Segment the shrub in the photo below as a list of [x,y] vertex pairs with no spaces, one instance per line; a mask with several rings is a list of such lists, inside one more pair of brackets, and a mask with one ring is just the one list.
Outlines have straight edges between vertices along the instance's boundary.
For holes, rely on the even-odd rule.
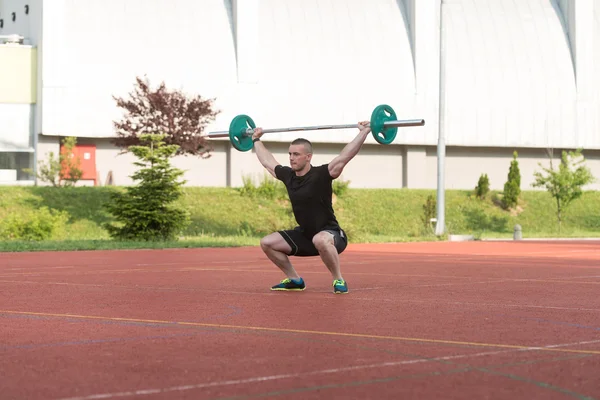
[[184,172],[170,165],[169,159],[174,156],[177,150],[177,145],[164,145],[164,135],[142,135],[140,139],[142,146],[132,146],[128,149],[135,154],[141,161],[135,163],[140,169],[132,175],[133,180],[140,182],[134,186],[127,187],[125,193],[116,192],[111,195],[112,202],[105,206],[120,225],[106,224],[105,227],[113,238],[124,240],[175,240],[177,236],[189,223],[189,216],[187,212],[171,204],[182,196],[182,187],[185,181],[179,180]]
[[514,207],[517,205],[520,192],[520,185],[521,179],[520,172],[517,159],[517,154],[516,150],[513,154],[513,159],[510,166],[508,175],[508,179],[504,186],[503,199],[502,198],[503,205],[505,209],[509,209]]
[[538,171],[534,172],[535,181],[531,186],[536,187],[545,188],[555,201],[556,207],[556,213],[559,233],[561,229],[563,214],[567,207],[575,200],[581,197],[583,193],[582,187],[595,181],[590,169],[584,165],[585,159],[580,148],[575,151],[562,151],[561,162],[556,170],[554,167],[550,158],[550,168],[546,168],[539,164],[543,172]]
[[[81,168],[81,161],[80,157],[75,157],[73,151],[78,140],[74,137],[68,137],[62,140],[63,147],[57,159],[53,151],[47,154],[48,158],[47,162],[41,161],[38,164],[38,169],[36,172],[37,178],[43,182],[49,183],[55,187],[63,187],[74,186],[80,180],[83,175],[83,171]],[[25,168],[24,172],[33,175],[34,171],[30,168]]]
[[265,173],[257,186],[255,185],[253,179],[249,176],[245,174],[242,178],[243,186],[239,189],[240,195],[249,197],[269,199],[284,198],[287,194],[285,186],[282,182],[273,178],[270,174]]
[[0,240],[20,240],[35,241],[48,240],[52,238],[54,234],[64,229],[69,219],[69,215],[67,212],[54,210],[47,207],[43,207],[36,210],[28,210],[23,213],[14,214],[12,213],[5,217],[0,224]]
[[479,179],[478,182],[477,186],[475,188],[475,193],[478,198],[483,200],[486,197],[490,190],[489,187],[490,186],[489,179],[487,175],[488,174],[482,174]]
[[425,228],[429,228],[431,225],[431,219],[435,218],[436,214],[437,202],[433,195],[429,195],[426,200],[426,201],[423,205],[423,213],[421,217],[421,220]]
[[256,189],[258,196],[262,198],[273,199],[278,197],[282,194],[282,190],[285,191],[285,187],[281,181],[274,179],[269,175],[265,174],[259,185]]
[[333,193],[334,194],[338,197],[343,197],[346,193],[349,187],[349,184],[352,182],[348,180],[345,181],[340,178],[342,177],[339,178],[334,180],[332,185],[332,189]]
[[242,186],[239,190],[239,192],[241,196],[252,197],[256,195],[256,187],[251,177],[247,175],[243,175],[242,177],[242,181],[243,185]]

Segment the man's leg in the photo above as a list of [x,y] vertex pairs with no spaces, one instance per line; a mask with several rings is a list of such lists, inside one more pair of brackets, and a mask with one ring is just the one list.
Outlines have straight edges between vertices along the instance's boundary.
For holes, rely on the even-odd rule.
[[318,251],[321,258],[333,276],[334,280],[344,280],[341,274],[339,256],[338,251],[335,245],[334,237],[332,233],[325,231],[321,231],[313,237],[313,244]]
[[300,277],[292,266],[288,256],[292,251],[292,247],[290,246],[279,232],[275,232],[261,239],[260,244],[262,249],[269,259],[290,279],[300,279]]

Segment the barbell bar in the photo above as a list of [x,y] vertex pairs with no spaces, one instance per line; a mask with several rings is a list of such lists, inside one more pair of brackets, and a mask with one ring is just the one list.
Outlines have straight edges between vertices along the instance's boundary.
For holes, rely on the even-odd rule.
[[[369,124],[374,138],[379,144],[388,144],[392,143],[396,136],[399,127],[423,126],[425,123],[424,119],[398,120],[395,112],[389,105],[383,104],[376,107],[372,113]],[[238,115],[232,120],[228,131],[218,131],[209,133],[207,137],[212,138],[229,137],[233,147],[240,151],[248,151],[253,148],[252,135],[256,126],[252,118],[246,115]],[[287,132],[300,131],[310,131],[334,129],[343,129],[358,128],[358,124],[345,124],[343,125],[326,125],[264,129],[263,133]]]

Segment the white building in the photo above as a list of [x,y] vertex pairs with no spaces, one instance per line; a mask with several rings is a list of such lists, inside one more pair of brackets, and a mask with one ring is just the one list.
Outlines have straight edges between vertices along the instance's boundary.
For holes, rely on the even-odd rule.
[[[369,118],[375,105],[390,104],[401,119],[424,118],[426,126],[401,129],[393,145],[378,145],[371,137],[357,158],[349,164],[342,177],[358,188],[435,188],[437,180],[437,141],[441,131],[446,139],[445,188],[473,189],[481,173],[487,173],[493,189],[503,188],[513,151],[518,150],[523,189],[529,188],[538,162],[547,162],[546,149],[553,148],[557,157],[562,149],[582,148],[594,175],[600,179],[600,77],[595,71],[600,69],[600,2],[587,0],[313,0],[0,0],[0,35],[16,34],[25,38],[22,44],[0,44],[0,181],[5,184],[33,184],[23,168],[32,167],[51,151],[58,152],[61,137],[76,136],[94,165],[86,172],[103,186],[110,172],[116,185],[130,184],[133,156],[123,155],[109,143],[114,134],[112,122],[122,116],[112,96],[124,96],[131,90],[136,76],[146,76],[152,81],[215,100],[220,113],[208,130],[225,130],[236,114],[249,114],[259,126],[270,127],[352,123]],[[211,158],[177,157],[175,165],[185,170],[189,186],[240,186],[244,175],[262,175],[262,169],[252,152],[238,152],[224,139],[217,142]],[[314,164],[329,162],[355,135],[355,129],[301,134],[315,143]],[[287,143],[299,135],[289,133],[264,136],[279,162],[287,164]],[[600,182],[588,188],[599,189]]]

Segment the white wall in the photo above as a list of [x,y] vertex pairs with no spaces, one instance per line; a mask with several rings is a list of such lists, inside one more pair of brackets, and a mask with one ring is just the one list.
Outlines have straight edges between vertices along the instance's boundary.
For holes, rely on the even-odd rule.
[[33,120],[32,114],[34,110],[30,104],[0,104],[0,151],[28,150],[32,149],[31,121]]
[[[383,185],[397,186],[401,180],[374,182],[365,171],[386,165],[424,187],[435,187],[435,157],[429,154],[438,138],[439,40],[440,0],[48,0],[44,2],[42,55],[43,85],[43,133],[53,136],[106,137],[113,135],[112,121],[121,115],[111,96],[128,94],[136,75],[147,74],[154,84],[164,79],[168,86],[214,98],[221,114],[208,130],[227,129],[233,116],[246,112],[262,127],[347,123],[368,119],[373,108],[380,103],[392,104],[400,118],[426,118],[426,127],[401,129],[393,146],[367,148],[362,163],[354,163],[347,178],[356,186]],[[474,176],[494,146],[505,149],[507,163],[514,148],[569,148],[600,149],[600,75],[595,72],[600,66],[600,4],[591,0],[447,0],[443,2],[445,57],[444,108],[444,130],[449,148],[447,179],[450,185],[464,185],[459,177],[454,184],[448,178],[463,163]],[[220,185],[227,178],[221,163],[230,158],[231,184],[235,186],[245,171],[261,171],[251,154],[228,153],[225,140],[211,161],[182,160],[182,165],[194,172],[189,184]],[[337,143],[330,150],[340,150],[357,132],[353,129],[342,131],[323,131],[301,134],[315,143]],[[452,148],[470,148],[473,161],[454,163]],[[294,134],[270,134],[268,140],[281,142],[282,154]],[[116,161],[108,144],[99,169],[107,169]],[[431,168],[417,178],[408,171],[415,162],[421,167],[431,164]],[[201,172],[207,164],[221,169],[210,175]],[[118,164],[122,180],[131,173],[124,164]],[[34,27],[30,21],[29,31],[41,31],[41,22]],[[20,3],[15,0],[4,0],[1,7]]]
[[[344,1],[336,0],[260,0],[260,46],[257,53],[260,68],[256,90],[259,94],[242,106],[259,125],[270,127],[354,123],[360,120],[368,120],[373,109],[382,102],[393,106],[401,119],[417,118],[415,106],[415,74],[409,36],[397,0]],[[308,134],[309,141],[348,141],[356,135],[355,130]],[[287,141],[288,135],[273,134],[271,138]]]
[[600,81],[597,77],[596,68],[594,53],[594,37],[598,29],[595,25],[594,6],[594,0],[557,0],[558,4],[555,8],[562,14],[562,21],[570,47],[575,79],[577,95],[576,109],[577,115],[572,137],[572,141],[582,147],[597,147],[600,140],[598,110],[600,103],[595,98],[595,92],[600,91]]
[[[186,186],[209,186],[222,187],[227,185],[227,176],[226,143],[218,143],[208,159],[200,159],[194,156],[180,156],[176,157],[171,161],[174,167],[182,169],[185,173],[183,178],[187,181]],[[130,178],[134,171],[132,164],[137,161],[134,155],[130,153],[121,153],[114,148],[109,139],[93,139],[89,138],[79,140],[78,143],[83,144],[92,143],[96,145],[96,166],[100,181],[100,185],[106,185],[108,174],[112,172],[113,182],[114,185],[131,185],[134,181]]]
[[[386,146],[365,144],[361,151],[347,166],[341,176],[341,180],[350,181],[351,188],[391,188],[436,189],[437,163],[436,146]],[[211,158],[201,160],[197,157],[181,156],[174,158],[173,165],[184,170],[188,186],[239,187],[243,185],[243,178],[248,177],[259,183],[268,174],[258,161],[253,151],[243,152],[232,150],[228,153],[229,144],[223,143],[216,146]],[[446,189],[474,189],[481,174],[488,174],[491,190],[502,190],[508,175],[513,149],[507,148],[496,148],[451,146],[447,148],[446,169]],[[89,139],[80,139],[79,144],[96,143],[97,168],[101,186],[105,185],[108,173],[112,171],[113,183],[117,185],[131,185],[130,175],[134,172],[132,165],[136,158],[131,154],[121,154],[109,143],[109,139]],[[541,171],[539,164],[549,166],[547,149],[519,148],[518,159],[522,179],[521,190],[535,190],[532,186],[535,171]],[[330,162],[342,150],[343,144],[323,143],[314,143],[313,166]],[[600,190],[600,150],[585,150],[586,164],[591,170],[597,181],[587,186],[586,190]],[[288,143],[266,142],[267,147],[281,165],[288,165]],[[57,155],[59,148],[59,137],[41,136],[39,145],[40,157],[46,158],[48,152],[52,151]],[[562,149],[554,149],[555,167],[559,161]]]
[[38,146],[37,150],[39,159],[42,160],[47,160],[50,152],[52,152],[55,156],[58,156],[60,149],[60,141],[58,137],[44,136],[40,136],[38,142]]
[[[226,129],[232,117],[243,112],[249,114],[261,125],[277,126],[351,123],[370,118],[371,111],[380,103],[391,103],[402,119],[418,118],[415,108],[415,75],[409,39],[403,19],[397,0],[375,0],[368,3],[331,0],[256,1],[237,2],[234,14],[229,0],[146,0],[102,1],[56,0],[45,4],[44,31],[47,53],[44,59],[44,133],[98,137],[112,135],[112,121],[120,115],[111,96],[125,94],[132,88],[134,76],[146,74],[155,81],[165,79],[170,86],[208,97],[217,97],[217,107],[223,111],[210,129]],[[354,135],[352,130],[313,140],[342,141]],[[242,23],[243,18],[257,18],[256,24]],[[273,134],[273,140],[288,140]],[[231,25],[235,14],[238,26]],[[254,70],[249,60],[251,54],[254,61]],[[250,39],[254,29],[257,38]]]
[[[507,180],[510,165],[512,158],[513,149],[506,148],[454,147],[447,147],[445,189],[464,189],[469,190],[474,189],[481,174],[487,174],[490,181],[490,189],[495,190],[502,190]],[[517,149],[519,166],[521,175],[521,190],[541,190],[532,187],[535,171],[542,172],[539,163],[549,168],[549,159],[546,149],[534,148],[524,149]],[[417,188],[436,189],[436,173],[437,163],[435,147],[427,147],[427,156],[426,177]],[[583,151],[586,159],[585,165],[590,168],[597,181],[585,187],[586,190],[600,190],[600,151],[595,150]],[[555,169],[560,161],[562,149],[555,149],[553,155]]]
[[576,116],[576,89],[569,44],[562,27],[560,15],[549,0],[510,1],[462,0],[449,2],[444,6],[445,54],[446,79],[444,84],[445,94],[445,123],[446,141],[448,145],[492,146],[575,146],[580,144],[574,132]]
[[[233,115],[250,114],[258,125],[269,127],[345,123],[368,119],[373,108],[380,103],[392,104],[401,119],[426,117],[426,127],[402,129],[396,143],[434,145],[437,138],[439,0],[372,0],[368,2],[339,0],[207,0],[201,1],[187,0],[55,0],[45,3],[44,34],[48,53],[44,55],[44,133],[102,137],[113,135],[112,121],[120,116],[111,95],[124,95],[130,90],[135,76],[146,74],[155,82],[164,79],[170,86],[217,99],[217,107],[223,111],[209,130],[226,129]],[[594,57],[581,55],[594,41],[586,39],[593,25],[583,21],[586,7],[598,13],[591,0],[530,0],[526,1],[454,0],[444,2],[445,64],[445,127],[447,144],[474,146],[582,146],[600,148],[600,137],[596,115],[598,80],[591,72]],[[316,142],[345,142],[354,136],[353,130],[310,134],[308,138]],[[286,134],[271,134],[272,140],[287,141]],[[576,74],[591,84],[576,85]],[[590,91],[590,96],[581,98],[581,91]]]
[[597,147],[593,144],[600,143],[600,111],[598,111],[600,108],[600,74],[597,73],[600,68],[600,5],[598,1],[593,1],[593,30],[592,37],[593,59],[594,65],[592,70],[593,84],[591,87],[592,92],[591,97],[592,97],[590,114],[593,116],[596,128],[587,130],[585,134],[588,139],[591,143],[590,147]]
[[[42,131],[41,122],[42,115],[40,102],[42,90],[42,60],[43,56],[42,41],[42,14],[43,0],[0,0],[0,14],[4,20],[4,26],[0,31],[0,35],[18,34],[25,38],[24,43],[37,47],[38,66],[37,75],[37,91],[38,99],[37,104],[33,106],[33,111],[36,116],[27,122],[33,121],[33,132],[38,133]],[[12,12],[16,12],[16,21],[12,22],[11,17]],[[25,15],[25,5],[29,5],[29,13]]]
[[[594,13],[594,28],[593,32],[594,54],[594,65],[600,68],[600,5],[598,2],[594,2],[593,15]],[[595,74],[594,96],[595,101],[600,105],[600,75]]]
[[154,85],[164,80],[168,87],[209,98],[217,97],[216,107],[223,111],[218,121],[228,125],[236,108],[236,78],[234,45],[230,22],[230,12],[224,0],[109,0],[54,0],[44,4],[44,118],[43,133],[51,135],[72,135],[82,137],[108,137],[114,134],[112,122],[122,115],[111,96],[126,96],[133,88],[136,76],[147,76]]

